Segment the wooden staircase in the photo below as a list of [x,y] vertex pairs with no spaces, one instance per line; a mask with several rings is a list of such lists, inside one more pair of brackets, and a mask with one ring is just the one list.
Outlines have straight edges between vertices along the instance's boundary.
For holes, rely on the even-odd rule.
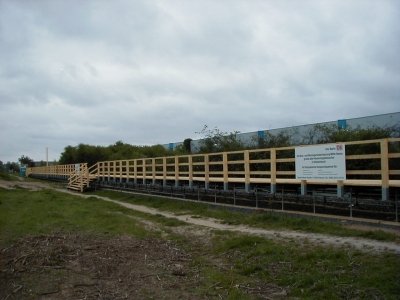
[[88,169],[87,163],[84,163],[80,164],[76,164],[75,166],[75,170],[69,174],[68,183],[67,189],[74,190],[79,192],[83,192],[90,187],[90,184],[97,179],[97,175],[98,165],[96,164],[89,168]]

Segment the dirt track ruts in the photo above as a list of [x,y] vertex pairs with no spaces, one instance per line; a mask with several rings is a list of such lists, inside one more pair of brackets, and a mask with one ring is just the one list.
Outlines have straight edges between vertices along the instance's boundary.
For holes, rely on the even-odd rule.
[[260,236],[270,239],[281,240],[295,240],[305,242],[313,243],[317,245],[323,245],[339,247],[353,247],[364,252],[392,252],[400,255],[400,244],[392,242],[385,242],[363,238],[353,237],[342,237],[324,234],[308,233],[290,230],[266,229],[250,227],[242,225],[234,225],[224,224],[215,219],[188,215],[177,215],[173,213],[163,211],[141,205],[132,204],[115,200],[105,197],[94,195],[87,195],[69,191],[65,189],[57,189],[43,183],[16,181],[4,181],[0,180],[0,187],[7,188],[12,188],[18,186],[34,190],[45,188],[51,188],[63,193],[67,193],[86,198],[91,197],[95,197],[99,199],[117,204],[126,208],[154,215],[161,215],[167,218],[173,218],[191,224],[218,230],[222,230]]
[[[71,192],[73,194],[86,198],[91,197],[95,197],[102,200],[111,202],[133,210],[154,215],[161,215],[167,218],[173,218],[190,224],[207,227],[212,229],[229,231],[260,236],[271,239],[292,240],[298,240],[313,243],[320,245],[326,245],[338,247],[343,247],[350,246],[355,248],[364,252],[384,252],[389,251],[400,255],[400,244],[389,242],[385,242],[362,238],[352,237],[342,237],[323,234],[299,232],[300,231],[282,230],[273,230],[250,227],[242,225],[236,225],[222,224],[218,219],[193,217],[192,215],[178,215],[141,205],[132,204],[115,200],[105,197],[94,195],[89,195],[79,194]],[[59,191],[66,192],[65,190],[61,190]]]

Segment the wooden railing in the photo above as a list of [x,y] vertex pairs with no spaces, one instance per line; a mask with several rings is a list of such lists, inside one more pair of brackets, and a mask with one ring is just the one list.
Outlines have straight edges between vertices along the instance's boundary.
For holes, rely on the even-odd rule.
[[68,179],[68,177],[77,169],[75,168],[80,168],[80,164],[67,164],[65,165],[54,165],[48,166],[32,167],[28,167],[26,171],[26,176],[34,175],[39,176],[57,177],[62,178]]
[[26,176],[31,176],[38,177],[46,179],[63,179],[68,181],[68,188],[82,192],[83,192],[85,188],[89,186],[91,179],[95,179],[89,175],[89,170],[86,163],[81,163],[79,164],[56,165],[50,166],[46,166],[27,168]]
[[81,163],[83,164],[79,164],[69,176],[68,181],[68,188],[82,192],[83,192],[86,187],[89,187],[90,181],[87,163]]
[[[104,180],[111,180],[158,183],[165,184],[169,181],[173,181],[176,185],[183,184],[204,183],[205,188],[208,188],[210,183],[223,183],[225,190],[230,183],[241,184],[248,190],[251,184],[268,184],[272,193],[276,192],[276,186],[280,184],[293,184],[302,185],[302,192],[306,184],[321,185],[336,185],[338,189],[338,196],[343,190],[343,186],[373,186],[382,188],[382,199],[387,199],[389,187],[400,187],[400,138],[389,138],[363,141],[345,142],[346,148],[346,180],[300,180],[295,177],[295,147],[288,147],[246,150],[227,152],[138,159],[107,161],[99,162],[90,168],[89,173],[92,178],[100,178]],[[71,165],[46,167],[29,168],[27,174],[34,174],[50,172],[68,173]]]

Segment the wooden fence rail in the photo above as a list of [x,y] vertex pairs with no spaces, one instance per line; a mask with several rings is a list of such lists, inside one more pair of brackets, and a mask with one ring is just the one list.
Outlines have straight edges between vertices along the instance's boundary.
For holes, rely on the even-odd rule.
[[[195,184],[204,184],[205,189],[209,188],[210,183],[222,183],[225,189],[229,189],[229,184],[242,184],[247,191],[252,184],[266,184],[272,193],[276,192],[278,184],[293,184],[300,185],[302,193],[305,194],[307,185],[328,185],[337,186],[337,196],[343,196],[344,186],[355,186],[382,187],[382,200],[387,200],[389,196],[389,188],[400,187],[400,138],[389,138],[363,141],[345,142],[346,148],[346,180],[300,180],[295,177],[295,147],[286,147],[203,154],[198,154],[163,157],[108,161],[99,162],[90,168],[90,175],[102,180],[117,180],[121,182],[148,183],[159,183],[164,185],[172,183],[176,185],[185,184],[191,186]],[[76,169],[78,165],[58,165],[54,166],[28,168],[27,175],[54,175],[67,176]]]

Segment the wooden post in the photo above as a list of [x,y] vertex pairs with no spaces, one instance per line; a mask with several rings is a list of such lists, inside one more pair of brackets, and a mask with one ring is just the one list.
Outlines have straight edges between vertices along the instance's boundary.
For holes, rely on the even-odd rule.
[[107,181],[110,182],[111,178],[111,168],[110,170],[111,165],[110,167],[111,162],[109,160],[107,163],[106,161],[107,176]]
[[188,158],[188,163],[189,179],[189,187],[192,188],[193,184],[193,159],[192,155],[189,155]]
[[120,183],[122,183],[123,173],[123,167],[124,161],[120,160],[122,161],[119,161],[120,173],[119,171],[120,175],[119,173],[120,177]]
[[382,188],[382,200],[385,201],[389,199],[389,168],[388,147],[388,139],[384,139],[380,142],[381,162],[381,178],[382,184],[381,182]]
[[163,186],[165,187],[167,182],[166,178],[167,176],[167,158],[165,157],[163,157]]
[[142,159],[142,176],[143,184],[146,185],[146,159]]
[[179,185],[179,157],[177,156],[175,156],[175,187],[178,187]]
[[205,174],[204,175],[205,185],[205,189],[208,190],[209,188],[209,156],[210,155],[206,154],[204,156],[204,170]]
[[277,149],[273,148],[271,149],[270,150],[270,171],[271,175],[270,176],[271,182],[270,184],[271,194],[275,194],[277,190],[276,179],[276,150]]
[[224,152],[223,155],[223,180],[224,190],[227,191],[228,189],[228,156],[226,152]]
[[134,159],[133,170],[133,175],[134,185],[138,184],[137,183],[137,159]]
[[152,184],[155,185],[156,183],[156,163],[155,158],[152,158]]
[[244,163],[245,181],[245,191],[248,192],[250,191],[250,157],[249,150],[245,150],[244,153]]
[[130,162],[128,159],[126,162],[126,180],[127,184],[129,182],[130,172]]

